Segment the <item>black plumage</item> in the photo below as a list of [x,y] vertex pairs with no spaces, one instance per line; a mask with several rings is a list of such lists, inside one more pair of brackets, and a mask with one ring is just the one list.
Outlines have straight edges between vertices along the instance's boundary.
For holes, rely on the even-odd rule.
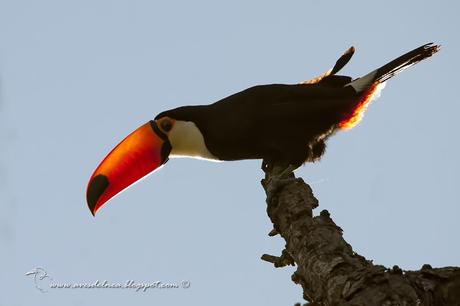
[[339,128],[339,124],[351,116],[359,104],[369,97],[378,85],[403,69],[416,63],[430,56],[438,50],[438,45],[427,44],[404,55],[361,78],[353,81],[351,77],[334,75],[349,61],[355,49],[350,48],[337,62],[333,69],[313,80],[293,85],[277,84],[254,86],[209,105],[179,107],[159,114],[155,119],[159,119],[166,116],[178,120],[194,122],[202,133],[206,146],[210,152],[221,160],[262,159],[269,163],[276,161],[298,166],[305,162],[315,161],[321,157],[325,150],[325,140]]
[[179,120],[194,122],[202,133],[207,147],[212,154],[222,160],[261,159],[271,162],[276,160],[295,165],[299,165],[306,161],[311,161],[320,157],[324,150],[324,141],[335,129],[336,124],[353,108],[353,102],[359,98],[352,87],[332,88],[328,86],[312,84],[285,85],[273,84],[252,87],[223,99],[213,104],[204,106],[187,106],[164,112],[157,117],[167,116]]

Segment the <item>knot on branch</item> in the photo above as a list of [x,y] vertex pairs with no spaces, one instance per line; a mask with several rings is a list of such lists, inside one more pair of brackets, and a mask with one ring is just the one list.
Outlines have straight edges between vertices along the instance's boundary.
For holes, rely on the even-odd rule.
[[263,260],[268,262],[273,263],[276,268],[280,267],[284,267],[289,265],[293,266],[295,265],[294,261],[291,256],[285,248],[282,252],[281,256],[276,256],[267,254],[263,254],[261,258]]

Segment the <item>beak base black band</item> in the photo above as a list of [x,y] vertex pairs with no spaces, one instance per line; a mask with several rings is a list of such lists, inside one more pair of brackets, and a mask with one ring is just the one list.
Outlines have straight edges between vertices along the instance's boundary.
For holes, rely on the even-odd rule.
[[166,134],[159,129],[155,121],[154,120],[150,120],[149,122],[151,126],[154,131],[163,141],[168,142],[169,142],[169,140]]
[[164,142],[164,143],[161,150],[161,164],[163,164],[167,162],[169,158],[168,157],[171,150],[171,145],[167,136],[164,132],[161,131],[154,120],[150,120],[149,123],[153,130]]

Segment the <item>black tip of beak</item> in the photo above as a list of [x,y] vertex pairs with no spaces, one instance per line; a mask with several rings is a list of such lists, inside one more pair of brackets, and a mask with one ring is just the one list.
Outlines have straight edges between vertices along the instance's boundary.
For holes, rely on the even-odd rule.
[[97,202],[100,197],[106,189],[108,187],[109,183],[107,176],[100,174],[96,175],[91,181],[88,186],[87,193],[87,200],[88,206],[93,216],[95,216],[95,211]]

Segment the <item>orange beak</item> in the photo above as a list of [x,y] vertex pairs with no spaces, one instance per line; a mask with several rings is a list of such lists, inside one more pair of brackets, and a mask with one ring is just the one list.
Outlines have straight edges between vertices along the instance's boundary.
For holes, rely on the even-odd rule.
[[161,166],[167,161],[171,147],[167,137],[157,126],[154,121],[150,121],[137,129],[124,139],[107,155],[96,169],[90,178],[86,193],[88,206],[94,216],[102,205],[134,183]]

